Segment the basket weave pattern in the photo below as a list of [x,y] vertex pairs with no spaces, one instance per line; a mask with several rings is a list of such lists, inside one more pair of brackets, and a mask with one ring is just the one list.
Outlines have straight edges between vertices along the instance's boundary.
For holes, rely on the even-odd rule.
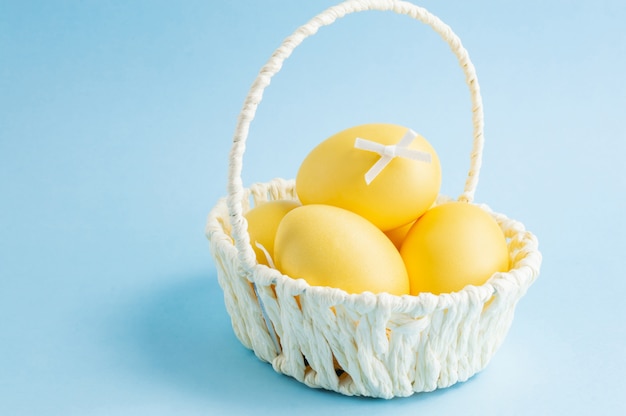
[[[473,143],[470,168],[464,190],[458,199],[471,203],[478,179],[483,145],[483,121],[482,102],[474,68],[459,40],[449,27],[425,10],[407,2],[388,0],[349,0],[318,15],[287,38],[261,70],[244,103],[235,132],[230,156],[228,197],[221,199],[209,214],[206,231],[234,332],[243,345],[253,350],[260,359],[271,363],[276,371],[293,377],[309,386],[336,391],[343,394],[388,398],[443,388],[467,379],[485,367],[501,344],[512,322],[516,304],[539,274],[541,259],[536,238],[521,223],[494,212],[484,205],[478,205],[495,218],[507,238],[511,270],[505,273],[495,273],[485,285],[467,287],[458,292],[438,295],[423,293],[417,296],[400,296],[366,293],[355,295],[334,288],[309,286],[303,279],[294,279],[266,266],[257,264],[250,244],[244,213],[254,206],[269,200],[296,199],[294,180],[277,179],[244,189],[241,181],[242,159],[250,124],[266,87],[296,46],[320,28],[349,13],[373,9],[388,10],[407,15],[429,25],[448,43],[463,69],[472,99]],[[452,200],[441,195],[436,203]]]
[[[241,264],[230,236],[229,215],[226,204],[222,199],[210,213],[207,228],[227,309],[231,317],[234,332],[243,345],[253,350],[260,359],[271,362],[276,371],[289,375],[312,387],[320,387],[345,394],[389,398],[442,388],[467,379],[485,367],[503,340],[512,322],[515,306],[538,275],[540,258],[535,237],[524,229],[522,224],[481,206],[493,215],[507,237],[512,268],[508,273],[496,273],[484,286],[469,286],[459,292],[437,295],[426,293],[415,296],[394,296],[386,294],[370,294],[350,295],[338,289],[312,287],[302,280],[295,280],[263,265],[256,266],[251,276],[242,273]],[[269,183],[256,184],[247,190],[256,205],[266,200],[295,199],[294,181],[275,180]],[[249,280],[254,281],[265,310],[280,340],[282,351],[276,349],[263,317],[262,310]]]

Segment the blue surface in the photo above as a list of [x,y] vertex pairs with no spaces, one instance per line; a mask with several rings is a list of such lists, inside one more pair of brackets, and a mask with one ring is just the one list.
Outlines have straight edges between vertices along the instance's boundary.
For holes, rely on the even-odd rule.
[[[334,2],[265,1],[261,2],[144,1],[122,2],[0,2],[0,414],[7,415],[413,414],[514,415],[553,414],[626,414],[626,359],[626,280],[624,274],[626,191],[624,159],[626,152],[626,4],[621,0],[595,2],[489,1],[444,4],[431,0],[420,3],[451,25],[467,47],[479,73],[486,113],[486,148],[476,200],[519,220],[538,236],[544,259],[541,277],[521,301],[509,336],[486,370],[467,382],[442,391],[389,401],[352,398],[308,388],[275,372],[238,343],[232,332],[203,231],[206,214],[225,190],[227,159],[237,114],[256,73],[281,41],[301,24]],[[428,28],[403,16],[372,12],[349,16],[304,43],[274,79],[253,123],[244,171],[245,184],[294,175],[301,160],[314,145],[336,131],[359,123],[381,121],[408,125],[425,136],[438,150],[444,174],[442,193],[458,195],[462,190],[471,144],[469,96],[450,50]]]

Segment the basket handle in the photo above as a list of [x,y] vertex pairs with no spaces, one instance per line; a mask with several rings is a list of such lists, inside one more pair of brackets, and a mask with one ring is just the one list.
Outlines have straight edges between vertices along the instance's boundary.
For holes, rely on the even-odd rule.
[[474,67],[460,40],[450,27],[425,9],[405,1],[393,0],[347,0],[322,12],[300,27],[281,44],[262,68],[249,91],[239,115],[233,139],[233,143],[229,157],[228,188],[227,204],[232,226],[232,234],[243,268],[247,271],[251,270],[256,262],[247,231],[247,223],[243,215],[244,190],[242,180],[242,160],[250,125],[262,98],[264,90],[270,83],[272,77],[280,71],[283,63],[303,40],[313,35],[322,27],[334,23],[337,19],[349,14],[368,10],[391,11],[409,16],[429,26],[447,42],[464,72],[466,83],[470,90],[472,106],[473,138],[473,146],[470,157],[470,167],[463,191],[458,200],[472,202],[482,161],[484,118],[480,90]]

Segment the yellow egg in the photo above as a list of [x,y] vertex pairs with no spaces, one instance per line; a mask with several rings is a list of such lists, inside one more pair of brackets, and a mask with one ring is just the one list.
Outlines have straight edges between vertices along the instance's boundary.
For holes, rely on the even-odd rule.
[[406,236],[400,251],[409,275],[412,295],[416,295],[421,292],[430,292],[436,294],[458,291],[469,285],[482,285],[496,272],[509,271],[509,260],[506,239],[498,224],[492,216],[477,206],[463,202],[450,202],[433,207],[417,220]]
[[392,243],[381,231],[368,221],[356,214],[334,206],[313,204],[301,206],[289,212],[283,219],[278,228],[275,241],[274,258],[278,270],[289,276],[306,280],[310,285],[336,287],[355,294],[367,291],[374,293],[386,292],[397,295],[409,294],[409,283],[407,273],[399,253]]
[[396,228],[391,230],[385,231],[385,235],[391,240],[394,245],[399,251],[406,235],[414,223],[415,222],[411,222],[407,224]]
[[287,213],[301,204],[297,201],[285,200],[278,200],[274,201],[269,201],[258,205],[247,212],[244,216],[248,222],[248,232],[250,236],[250,242],[255,252],[257,260],[260,264],[268,265],[267,257],[263,251],[255,245],[257,243],[261,244],[267,251],[271,255],[274,249],[274,241],[277,229],[280,222]]
[[[411,131],[405,127],[391,124],[367,124],[350,128],[330,137],[321,143],[310,152],[301,165],[296,177],[296,191],[303,204],[328,204],[346,209],[362,216],[384,231],[393,229],[413,221],[429,208],[435,200],[439,192],[441,181],[441,171],[439,159],[433,147],[420,135],[411,136],[410,141],[405,147],[414,155],[418,154],[431,160],[416,160],[403,153],[398,147],[399,142]],[[396,154],[368,184],[365,176],[381,158],[381,153],[386,153],[390,156]],[[376,144],[383,148],[380,152],[355,148],[356,138]]]

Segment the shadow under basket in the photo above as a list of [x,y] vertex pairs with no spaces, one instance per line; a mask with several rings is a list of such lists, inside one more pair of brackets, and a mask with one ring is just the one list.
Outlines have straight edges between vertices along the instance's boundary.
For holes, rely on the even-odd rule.
[[[496,273],[482,286],[469,286],[458,292],[436,295],[425,293],[415,296],[398,296],[366,293],[355,295],[333,288],[309,286],[303,279],[293,279],[263,265],[257,265],[248,274],[243,271],[230,232],[229,214],[225,199],[221,199],[209,214],[206,230],[228,313],[237,338],[261,359],[271,363],[276,371],[291,376],[311,387],[329,389],[343,394],[388,398],[443,388],[468,379],[486,366],[503,341],[513,320],[515,306],[539,274],[541,259],[536,238],[521,223],[494,212],[484,205],[478,205],[494,217],[507,238],[511,270],[505,273]],[[269,200],[296,199],[294,181],[277,179],[268,183],[256,184],[245,190],[246,201],[255,206]],[[438,204],[451,198],[439,197]],[[244,205],[244,212],[252,207]]]

